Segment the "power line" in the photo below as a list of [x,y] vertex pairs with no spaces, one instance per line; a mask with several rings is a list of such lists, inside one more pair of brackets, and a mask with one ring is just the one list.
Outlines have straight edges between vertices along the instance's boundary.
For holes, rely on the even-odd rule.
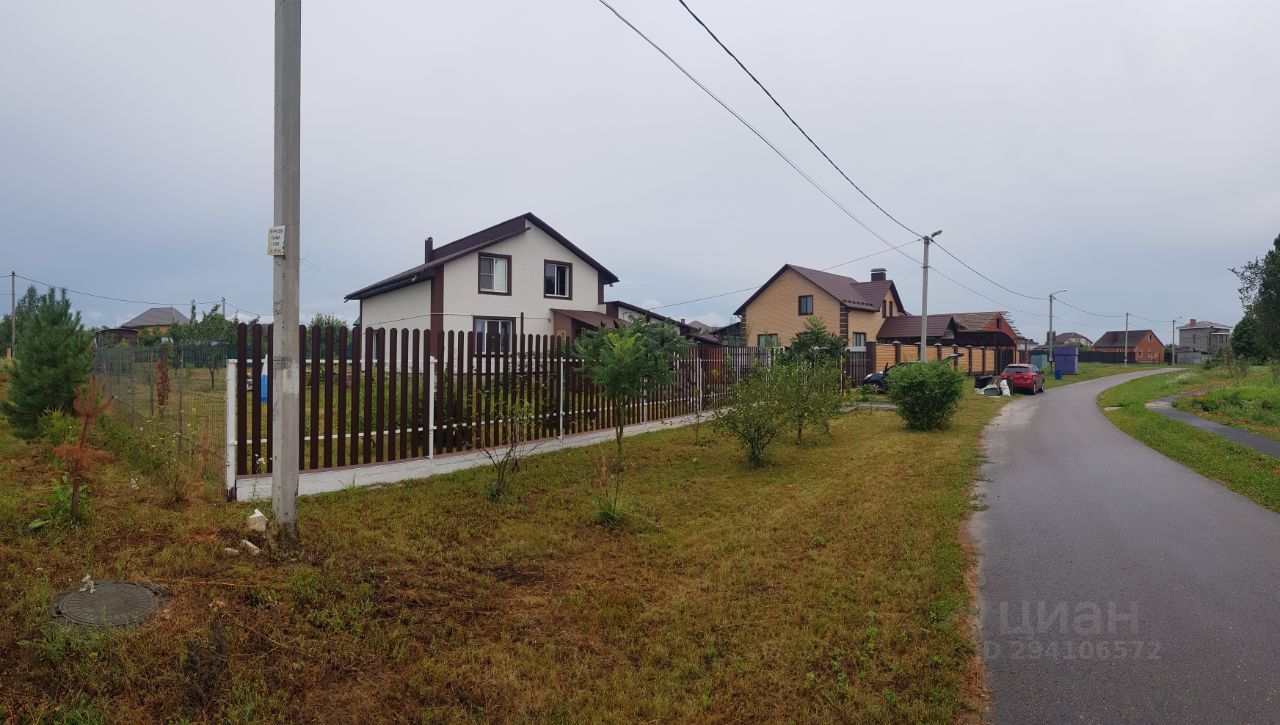
[[1092,316],[1104,318],[1120,318],[1124,317],[1124,313],[1116,314],[1107,314],[1092,312],[1075,306],[1055,295],[1055,300],[1061,304],[1076,310]]
[[988,282],[1010,293],[1023,298],[1041,301],[1047,300],[1047,297],[1043,297],[1030,295],[1014,290],[996,281],[970,265],[948,250],[946,247],[934,240],[933,244],[962,265]]
[[768,97],[790,122],[839,174],[873,206],[900,227],[917,237],[924,236],[900,221],[886,210],[849,177],[844,171],[804,129],[759,79],[747,68],[743,62],[689,6],[684,0],[677,0],[688,13]]
[[874,237],[890,248],[895,249],[909,259],[918,263],[919,261],[897,248],[858,217],[821,185],[801,168],[775,144],[727,103],[712,91],[647,35],[625,17],[606,0],[597,0],[618,19],[661,55],[692,82],[762,141],[810,184],[838,207],[841,211]]
[[[190,300],[183,302],[162,302],[135,300],[96,294],[73,289],[62,285],[51,284],[20,275],[15,274],[16,278],[38,285],[50,288],[61,289],[79,295],[100,299],[133,304],[142,304],[158,306],[175,306],[191,304]],[[198,302],[197,305],[204,305],[216,303],[218,299],[204,302]]]

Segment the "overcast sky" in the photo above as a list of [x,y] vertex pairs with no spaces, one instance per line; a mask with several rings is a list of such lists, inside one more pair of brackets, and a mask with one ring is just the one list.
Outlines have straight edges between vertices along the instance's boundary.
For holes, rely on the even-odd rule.
[[[1042,2],[761,2],[688,0],[858,183],[893,214],[918,231],[945,230],[939,242],[1004,286],[1036,297],[1066,287],[1065,301],[1089,310],[1169,320],[1176,316],[1235,323],[1240,313],[1230,268],[1264,252],[1280,231],[1280,60],[1275,41],[1280,3],[1188,0]],[[426,235],[441,244],[528,210],[540,216],[620,276],[609,297],[663,305],[761,284],[784,262],[822,268],[885,249],[594,0],[375,2],[306,1],[303,11],[302,162],[302,313],[358,314],[343,295],[419,262]],[[0,269],[76,290],[143,301],[226,300],[254,314],[271,312],[270,261],[263,248],[272,217],[272,2],[73,2],[4,0],[0,5]],[[759,128],[867,223],[896,244],[910,238],[847,187],[674,0],[613,0],[613,4]],[[934,276],[930,311],[1008,310],[1024,334],[1043,337],[1047,304],[1006,293],[935,251],[936,268],[991,300]],[[865,280],[872,266],[886,266],[911,312],[919,311],[920,271],[915,262],[890,251],[835,270]],[[117,324],[147,307],[73,295],[88,324]],[[671,316],[725,322],[747,292],[669,308]],[[1057,328],[1095,335],[1124,323],[1060,308]]]

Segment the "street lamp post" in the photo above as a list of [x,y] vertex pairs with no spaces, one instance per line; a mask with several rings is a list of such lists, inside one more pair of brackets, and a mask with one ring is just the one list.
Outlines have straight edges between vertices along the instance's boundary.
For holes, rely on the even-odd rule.
[[922,237],[924,247],[923,252],[922,275],[923,279],[922,284],[921,325],[921,332],[919,344],[919,358],[921,362],[926,361],[928,318],[927,308],[928,290],[929,256],[929,249],[933,238],[942,234],[942,229]]

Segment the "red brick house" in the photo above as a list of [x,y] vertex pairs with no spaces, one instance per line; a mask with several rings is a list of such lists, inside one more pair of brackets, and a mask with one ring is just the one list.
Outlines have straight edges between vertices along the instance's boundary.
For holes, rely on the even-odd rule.
[[1122,330],[1118,331],[1108,331],[1095,342],[1094,347],[1095,351],[1120,353],[1125,352],[1132,353],[1134,362],[1143,363],[1162,363],[1164,359],[1165,346],[1151,329],[1128,330],[1127,335],[1128,344],[1126,348],[1126,332]]

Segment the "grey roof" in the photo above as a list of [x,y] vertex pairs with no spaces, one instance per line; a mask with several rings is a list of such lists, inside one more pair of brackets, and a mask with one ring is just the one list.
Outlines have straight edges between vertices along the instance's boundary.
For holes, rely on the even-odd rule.
[[134,329],[146,327],[179,324],[187,324],[189,319],[176,309],[171,307],[157,307],[151,308],[132,319],[122,324],[121,327]]
[[528,230],[530,224],[537,226],[599,272],[601,281],[605,284],[616,283],[618,277],[532,213],[525,213],[432,250],[428,261],[346,295],[345,300],[364,299],[405,286],[433,278],[436,269],[453,260],[518,235]]
[[1061,344],[1075,338],[1079,338],[1083,340],[1088,344],[1092,345],[1092,341],[1085,335],[1075,332],[1065,332],[1063,333],[1059,333],[1055,335],[1055,343]]
[[1189,324],[1177,327],[1181,330],[1186,329],[1219,328],[1217,329],[1229,330],[1230,326],[1209,321],[1198,320],[1193,324]]
[[[1110,348],[1114,347],[1121,348],[1125,348],[1125,330],[1118,331],[1109,331],[1105,333],[1094,343],[1094,348]],[[1128,331],[1128,339],[1130,349],[1135,346],[1149,334],[1153,335],[1158,342],[1160,337],[1155,334],[1153,330],[1147,329],[1133,329]]]

